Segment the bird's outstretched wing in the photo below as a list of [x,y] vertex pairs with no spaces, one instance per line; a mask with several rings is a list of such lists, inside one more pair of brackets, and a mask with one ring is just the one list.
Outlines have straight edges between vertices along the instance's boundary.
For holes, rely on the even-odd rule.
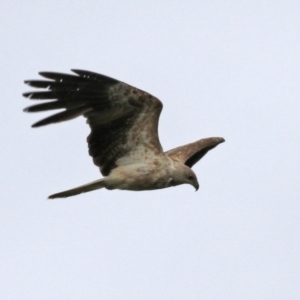
[[89,153],[93,158],[95,165],[99,166],[102,174],[106,177],[117,165],[145,160],[154,155],[164,155],[158,136],[158,122],[162,107],[160,100],[145,92],[112,78],[92,72],[80,70],[72,70],[76,75],[47,72],[38,73],[49,80],[28,80],[24,82],[30,86],[45,89],[44,91],[35,91],[22,94],[32,100],[42,100],[42,103],[25,108],[25,112],[37,112],[58,109],[65,109],[32,125],[36,127],[66,121],[82,115],[87,118],[87,122],[90,126],[91,132],[87,139],[89,147]]
[[199,161],[207,152],[214,148],[219,144],[224,142],[225,140],[222,138],[217,137],[213,137],[211,138],[207,138],[196,141],[196,142],[175,148],[164,153],[172,159],[182,163],[186,165],[191,168],[191,167]]

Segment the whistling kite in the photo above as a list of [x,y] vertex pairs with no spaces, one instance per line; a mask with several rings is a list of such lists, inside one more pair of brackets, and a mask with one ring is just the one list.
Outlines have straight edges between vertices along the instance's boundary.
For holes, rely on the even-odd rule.
[[77,75],[72,75],[48,72],[39,72],[40,75],[51,80],[28,80],[24,82],[30,86],[47,90],[41,92],[37,91],[24,93],[24,96],[35,100],[53,100],[30,106],[23,110],[27,112],[36,112],[57,109],[64,109],[64,111],[57,113],[34,124],[34,127],[70,120],[79,116],[84,116],[92,131],[87,139],[90,154],[93,158],[94,164],[98,166],[104,178],[98,180],[76,188],[51,195],[49,198],[67,197],[102,188],[140,191],[165,188],[182,184],[191,184],[198,191],[199,185],[196,175],[191,169],[206,153],[225,140],[217,137],[202,139],[190,144],[164,152],[158,137],[158,121],[163,106],[160,100],[143,91],[112,78],[92,72],[80,70],[71,70]]

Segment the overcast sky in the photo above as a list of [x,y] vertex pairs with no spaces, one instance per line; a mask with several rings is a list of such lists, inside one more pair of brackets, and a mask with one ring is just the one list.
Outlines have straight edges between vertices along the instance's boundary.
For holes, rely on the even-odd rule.
[[[0,13],[1,77],[1,144],[0,269],[0,299],[113,299],[227,299],[300,299],[300,164],[299,151],[300,141],[300,1],[260,1],[2,1]],[[89,130],[83,118],[60,124],[34,129],[29,126],[48,114],[25,114],[21,109],[34,103],[20,95],[31,89],[22,82],[27,79],[39,79],[38,71],[70,72],[71,68],[86,69],[113,77],[149,92],[159,98],[164,104],[159,127],[160,140],[165,150],[203,138],[214,136],[224,137],[227,141],[210,152],[193,168],[198,177],[200,188],[198,192],[186,185],[155,191],[137,192],[100,190],[66,199],[51,201],[46,200],[48,195],[98,179],[101,175],[88,155],[86,140]]]

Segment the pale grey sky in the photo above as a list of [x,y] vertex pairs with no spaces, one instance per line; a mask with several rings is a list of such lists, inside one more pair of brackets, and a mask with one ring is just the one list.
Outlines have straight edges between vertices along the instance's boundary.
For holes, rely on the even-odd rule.
[[[3,1],[0,12],[1,73],[1,139],[0,274],[0,299],[209,299],[235,300],[246,299],[300,299],[300,190],[299,186],[300,106],[300,1]],[[72,68],[86,69],[116,78],[149,92],[161,99],[164,104],[159,130],[161,142],[165,150],[205,137],[222,136],[227,141],[210,152],[194,168],[201,186],[197,193],[188,185],[151,192],[137,192],[100,190],[64,200],[46,201],[47,195],[100,178],[100,174],[87,153],[86,137],[90,131],[83,118],[57,125],[34,129],[29,126],[47,114],[24,114],[21,109],[33,103],[21,96],[29,87],[23,84],[24,79],[38,79],[38,71],[68,72]]]

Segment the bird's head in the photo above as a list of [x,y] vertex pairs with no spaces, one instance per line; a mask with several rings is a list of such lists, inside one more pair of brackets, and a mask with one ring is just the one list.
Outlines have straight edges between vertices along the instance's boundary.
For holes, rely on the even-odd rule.
[[171,175],[171,184],[169,185],[174,186],[184,184],[189,184],[193,186],[196,190],[196,192],[199,188],[199,185],[196,174],[194,173],[192,169],[191,169],[187,166],[183,164],[175,162],[173,171]]

